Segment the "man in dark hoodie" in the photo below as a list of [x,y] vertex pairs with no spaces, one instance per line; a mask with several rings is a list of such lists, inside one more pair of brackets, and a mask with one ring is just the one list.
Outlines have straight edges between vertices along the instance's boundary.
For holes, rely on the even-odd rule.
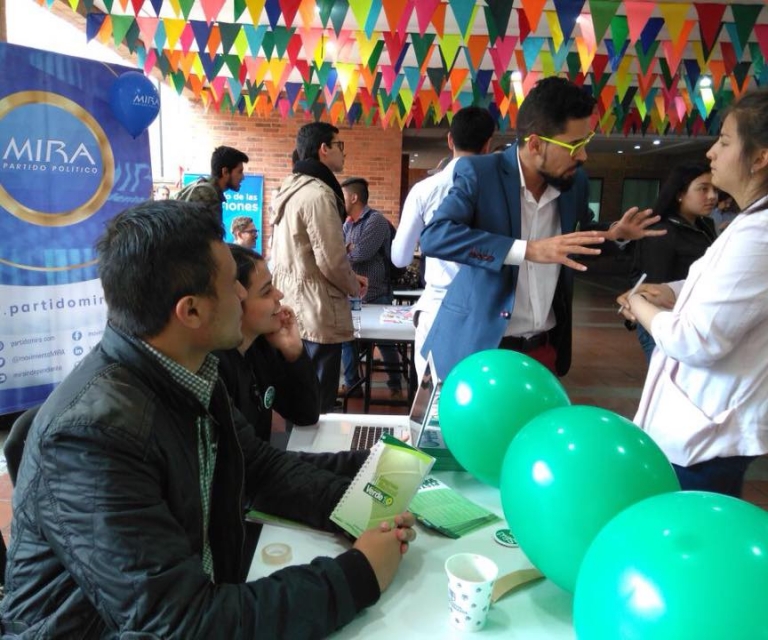
[[353,325],[348,297],[364,297],[367,279],[355,274],[348,259],[342,228],[346,215],[343,192],[335,175],[344,169],[344,141],[339,138],[339,129],[327,123],[315,122],[303,126],[298,133],[296,143],[297,161],[294,165],[292,175],[285,179],[273,203],[271,221],[273,225],[272,256],[274,285],[283,292],[286,304],[295,310],[300,334],[308,354],[314,365],[320,385],[321,413],[333,411],[337,393],[341,363],[341,344],[353,339]]
[[393,526],[363,533],[350,550],[335,558],[318,558],[308,565],[284,568],[274,576],[242,584],[243,504],[327,530],[338,531],[328,517],[349,484],[349,478],[301,461],[297,455],[272,449],[232,408],[210,351],[236,347],[241,340],[241,303],[245,296],[221,225],[203,205],[169,200],[141,204],[113,218],[98,244],[99,270],[110,319],[101,342],[53,392],[38,412],[27,438],[14,493],[13,544],[9,552],[5,597],[0,605],[3,637],[99,638],[317,638],[329,635],[375,601],[392,580],[413,533],[411,514],[398,515]]

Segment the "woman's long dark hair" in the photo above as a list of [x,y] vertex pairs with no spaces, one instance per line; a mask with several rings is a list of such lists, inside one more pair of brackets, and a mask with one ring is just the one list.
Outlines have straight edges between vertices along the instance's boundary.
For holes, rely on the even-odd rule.
[[658,215],[663,219],[680,213],[680,199],[695,179],[704,174],[712,172],[709,165],[703,162],[693,162],[676,165],[670,172],[669,176],[662,185],[653,210],[654,215]]

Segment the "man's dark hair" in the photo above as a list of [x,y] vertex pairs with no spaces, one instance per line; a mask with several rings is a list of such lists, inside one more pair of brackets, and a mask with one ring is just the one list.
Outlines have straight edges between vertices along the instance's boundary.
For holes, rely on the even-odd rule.
[[246,163],[250,160],[246,154],[234,148],[226,146],[220,146],[213,150],[211,158],[211,177],[218,178],[222,177],[224,167],[232,171],[241,163]]
[[369,196],[368,181],[361,177],[351,177],[344,180],[341,184],[342,189],[346,189],[356,194],[364,207],[368,204]]
[[471,152],[477,154],[481,152],[496,130],[496,122],[488,110],[480,107],[470,106],[461,109],[454,114],[450,127],[451,136],[455,147],[460,151]]
[[264,260],[263,256],[257,252],[237,244],[232,243],[228,245],[236,264],[237,270],[237,279],[246,290],[249,288],[250,275],[255,269],[257,263]]
[[319,160],[319,151],[322,144],[329,145],[332,141],[334,135],[339,133],[339,129],[333,125],[323,122],[314,122],[302,126],[298,132],[296,140],[296,150],[299,160],[313,159]]
[[549,137],[564,133],[569,120],[582,119],[591,116],[596,102],[595,98],[577,85],[563,78],[553,76],[538,81],[525,98],[519,109],[516,121],[516,132],[518,143],[522,143],[525,138],[533,134]]
[[96,245],[99,258],[98,270],[108,308],[108,320],[118,329],[130,335],[145,338],[156,336],[167,326],[176,304],[183,297],[189,295],[214,296],[215,292],[214,282],[217,270],[210,243],[223,240],[224,232],[221,222],[213,216],[207,206],[193,202],[166,200],[146,202],[121,212],[110,221]]

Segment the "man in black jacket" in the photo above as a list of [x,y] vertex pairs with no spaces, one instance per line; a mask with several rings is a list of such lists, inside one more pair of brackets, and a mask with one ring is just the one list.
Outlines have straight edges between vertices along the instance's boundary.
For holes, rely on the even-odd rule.
[[9,552],[5,597],[0,606],[0,619],[5,637],[128,638],[311,638],[327,636],[374,602],[393,579],[402,554],[414,536],[412,515],[397,516],[394,527],[364,533],[350,550],[333,559],[317,558],[309,565],[285,568],[277,576],[239,584],[243,539],[242,509],[246,500],[265,511],[333,531],[328,516],[348,485],[348,479],[267,446],[232,408],[210,351],[235,347],[241,340],[241,302],[245,295],[220,224],[200,205],[176,200],[141,204],[115,217],[98,243],[100,274],[109,311],[109,323],[102,340],[43,404],[28,435],[14,493],[13,545]]

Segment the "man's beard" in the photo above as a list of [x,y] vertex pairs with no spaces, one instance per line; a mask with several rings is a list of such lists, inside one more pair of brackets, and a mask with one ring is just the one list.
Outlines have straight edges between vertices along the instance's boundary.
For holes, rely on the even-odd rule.
[[[540,176],[544,179],[545,183],[557,189],[562,192],[568,191],[573,186],[577,172],[575,171],[569,176],[564,175],[558,176],[549,173],[539,169]],[[583,163],[579,161],[576,166],[577,170]]]

